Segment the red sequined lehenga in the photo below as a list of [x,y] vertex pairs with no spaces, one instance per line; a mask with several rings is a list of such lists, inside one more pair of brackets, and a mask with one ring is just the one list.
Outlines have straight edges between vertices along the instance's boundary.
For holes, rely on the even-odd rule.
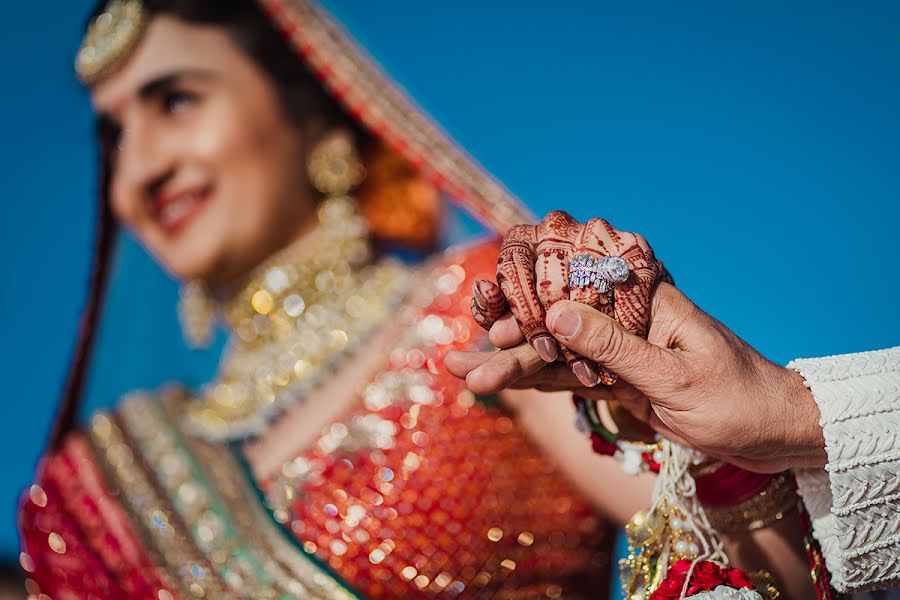
[[178,389],[126,399],[115,413],[95,415],[85,433],[71,433],[61,451],[47,458],[42,479],[31,489],[21,516],[29,575],[50,598],[335,597],[493,597],[603,597],[610,558],[604,527],[499,408],[484,405],[440,367],[446,349],[473,347],[482,337],[466,309],[472,279],[491,270],[491,247],[451,255],[429,271],[433,299],[409,309],[402,318],[403,335],[350,414],[327,427],[316,443],[284,467],[277,479],[253,482],[235,445],[206,442],[186,432],[178,415],[186,394]]
[[[180,386],[127,397],[115,411],[95,415],[83,430],[68,433],[60,447],[43,459],[38,479],[24,497],[20,515],[23,543],[22,564],[29,575],[29,593],[59,600],[78,598],[273,598],[433,597],[600,598],[607,596],[611,541],[606,527],[532,445],[501,406],[475,397],[441,367],[446,350],[482,347],[486,337],[469,315],[468,300],[474,279],[492,277],[497,247],[486,244],[450,251],[414,272],[415,284],[385,326],[394,340],[348,413],[326,426],[312,444],[283,464],[276,477],[257,481],[251,474],[240,443],[195,434],[184,410],[198,399]],[[327,87],[386,145],[447,195],[497,230],[530,218],[522,206],[466,156],[377,69],[328,16],[306,1],[268,0],[261,3]]]

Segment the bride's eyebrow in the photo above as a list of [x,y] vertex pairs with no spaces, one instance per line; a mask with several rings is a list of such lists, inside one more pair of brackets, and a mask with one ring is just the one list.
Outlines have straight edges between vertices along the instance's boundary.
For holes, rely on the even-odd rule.
[[[217,75],[214,71],[203,69],[183,69],[162,74],[154,77],[141,85],[135,94],[134,98],[141,102],[145,102],[181,81],[190,79],[209,80],[215,79]],[[127,97],[123,97],[111,103],[111,108],[98,114],[99,120],[108,123],[115,123],[126,105],[132,101]]]
[[139,87],[136,95],[139,100],[146,100],[152,98],[164,90],[181,81],[188,79],[198,79],[207,80],[215,78],[216,74],[212,70],[198,69],[184,69],[170,72],[157,76],[144,83]]

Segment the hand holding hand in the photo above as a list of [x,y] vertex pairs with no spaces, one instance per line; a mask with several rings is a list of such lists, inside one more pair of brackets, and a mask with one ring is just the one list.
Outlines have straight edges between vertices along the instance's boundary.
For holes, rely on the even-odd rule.
[[492,354],[489,366],[486,355],[457,353],[447,358],[448,369],[478,386],[488,381],[493,385],[531,386],[543,389],[568,389],[596,399],[616,400],[667,438],[747,469],[760,472],[776,472],[793,467],[821,467],[825,462],[824,445],[817,407],[800,374],[770,362],[722,324],[701,310],[672,285],[661,284],[653,297],[648,339],[637,336],[600,311],[576,302],[560,301],[547,311],[546,326],[555,339],[583,357],[612,368],[622,379],[614,387],[585,389],[557,369],[541,369],[518,347]]
[[[590,387],[600,382],[610,384],[616,380],[613,374],[562,345],[558,346],[545,325],[546,311],[557,301],[568,299],[583,303],[619,320],[628,331],[641,336],[646,336],[651,295],[658,280],[667,276],[644,238],[637,234],[618,230],[602,219],[592,219],[582,225],[565,212],[553,210],[537,225],[520,225],[512,228],[504,240],[498,257],[497,280],[499,286],[484,280],[476,282],[471,307],[476,321],[489,331],[498,322],[516,322],[519,327],[506,329],[510,335],[491,338],[499,347],[509,347],[526,339],[544,363],[552,363],[562,356],[582,385]],[[570,286],[570,264],[574,258],[584,256],[596,259],[619,256],[628,268],[624,280],[608,290],[599,285]]]

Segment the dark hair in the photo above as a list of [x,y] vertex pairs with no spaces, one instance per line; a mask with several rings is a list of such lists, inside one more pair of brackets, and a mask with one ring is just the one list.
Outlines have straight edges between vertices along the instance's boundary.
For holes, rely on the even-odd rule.
[[[254,0],[143,0],[144,9],[149,17],[166,14],[190,23],[218,26],[226,30],[236,45],[246,53],[266,74],[277,90],[284,110],[289,119],[299,127],[313,114],[327,126],[340,126],[352,130],[361,144],[367,142],[369,137],[352,117],[346,114],[338,102],[334,101],[296,53],[292,46]],[[63,395],[49,440],[51,450],[57,449],[76,419],[93,348],[109,275],[111,254],[115,246],[116,228],[108,201],[112,139],[101,131],[99,136],[100,164],[98,223],[96,230],[88,297],[81,319],[74,354],[66,380]],[[103,12],[107,3],[103,0],[92,13],[89,23]]]

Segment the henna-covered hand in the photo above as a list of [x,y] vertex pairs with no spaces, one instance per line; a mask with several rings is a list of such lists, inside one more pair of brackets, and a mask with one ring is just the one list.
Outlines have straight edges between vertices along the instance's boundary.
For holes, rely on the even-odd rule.
[[[559,300],[569,299],[583,303],[619,320],[628,331],[646,337],[651,296],[657,282],[671,279],[642,235],[617,230],[603,219],[592,219],[583,225],[563,211],[552,211],[537,225],[519,225],[512,228],[504,240],[498,257],[497,278],[499,286],[484,280],[476,282],[471,307],[475,321],[490,332],[492,342],[500,348],[510,348],[526,340],[534,350],[524,349],[519,354],[527,364],[524,369],[514,369],[519,377],[528,376],[562,357],[583,386],[592,387],[598,383],[613,384],[617,378],[610,371],[556,343],[545,325],[546,311]],[[569,289],[569,264],[572,258],[585,254],[595,258],[612,255],[623,257],[629,265],[630,271],[628,280],[616,286],[613,294],[601,293],[594,287]],[[542,361],[527,355],[533,351]]]

